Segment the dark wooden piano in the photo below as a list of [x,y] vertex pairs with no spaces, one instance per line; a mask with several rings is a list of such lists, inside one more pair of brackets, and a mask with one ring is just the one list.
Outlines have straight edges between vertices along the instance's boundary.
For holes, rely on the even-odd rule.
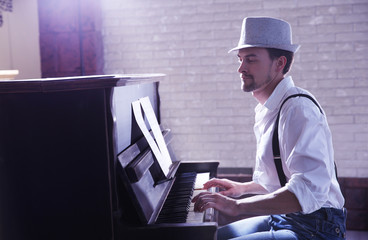
[[216,212],[211,209],[204,213],[192,213],[189,204],[198,180],[216,176],[218,162],[195,162],[177,161],[171,147],[172,135],[169,129],[162,129],[165,140],[173,162],[168,176],[163,177],[157,162],[133,117],[131,102],[148,95],[158,119],[160,121],[160,100],[158,90],[161,74],[148,74],[144,75],[112,75],[22,80],[0,80],[0,240],[31,240],[86,239],[90,240],[113,239],[216,239]]

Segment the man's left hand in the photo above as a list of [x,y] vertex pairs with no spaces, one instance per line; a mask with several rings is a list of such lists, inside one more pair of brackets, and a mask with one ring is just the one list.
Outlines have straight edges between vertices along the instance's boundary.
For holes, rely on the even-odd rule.
[[225,196],[218,193],[204,192],[203,192],[195,196],[192,200],[192,202],[195,202],[194,209],[194,211],[201,212],[202,212],[209,208],[214,208],[219,211],[225,214],[230,216],[234,216],[238,215],[237,206],[237,201],[234,199]]

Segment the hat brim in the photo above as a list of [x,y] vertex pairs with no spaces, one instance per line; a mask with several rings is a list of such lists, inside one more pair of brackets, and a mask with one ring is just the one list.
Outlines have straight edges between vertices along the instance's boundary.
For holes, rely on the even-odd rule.
[[288,46],[282,45],[270,45],[254,44],[256,45],[250,44],[242,44],[244,45],[239,45],[236,47],[228,51],[228,53],[238,50],[246,48],[256,47],[263,48],[272,48],[284,50],[289,51],[294,53],[298,51],[300,47],[300,45],[296,44],[286,45]]

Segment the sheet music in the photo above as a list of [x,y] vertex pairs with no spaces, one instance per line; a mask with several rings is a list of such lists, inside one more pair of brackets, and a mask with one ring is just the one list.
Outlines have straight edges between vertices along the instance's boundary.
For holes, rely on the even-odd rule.
[[[155,114],[149,99],[150,98],[146,97],[133,102],[132,101],[133,112],[137,123],[145,137],[159,164],[165,176],[167,177],[169,172],[170,167],[172,163],[171,158],[169,153],[164,139]],[[142,109],[143,109],[156,141],[154,140],[149,132],[142,113]]]

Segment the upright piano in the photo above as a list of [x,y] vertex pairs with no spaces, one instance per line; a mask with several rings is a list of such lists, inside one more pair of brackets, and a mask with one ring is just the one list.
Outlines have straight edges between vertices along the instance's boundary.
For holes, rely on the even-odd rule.
[[177,160],[171,146],[173,139],[171,130],[162,128],[162,132],[173,162],[168,176],[163,177],[155,157],[134,118],[131,103],[140,98],[148,96],[153,106],[155,114],[160,122],[160,101],[158,89],[162,74],[143,74],[139,75],[111,75],[0,81],[0,240],[30,240],[87,239],[91,240],[112,239],[216,239],[217,224],[216,219],[216,212],[210,209],[204,213],[193,213],[190,201],[203,181],[216,175],[218,162],[190,162]]

